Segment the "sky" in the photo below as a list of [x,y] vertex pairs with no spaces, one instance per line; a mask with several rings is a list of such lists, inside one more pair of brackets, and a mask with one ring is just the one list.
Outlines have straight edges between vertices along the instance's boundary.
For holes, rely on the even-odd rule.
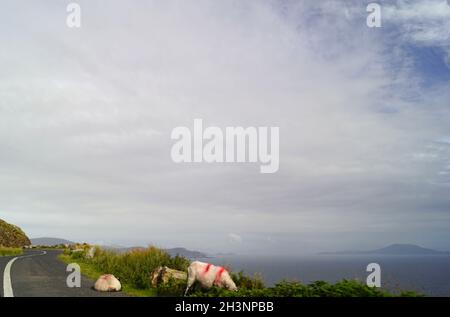
[[[163,247],[185,247],[210,253],[231,252],[242,254],[296,254],[347,249],[373,249],[393,243],[410,243],[450,251],[450,4],[446,0],[410,1],[380,1],[382,27],[368,28],[366,6],[370,1],[231,0],[77,1],[81,8],[81,28],[66,27],[68,1],[46,1],[2,0],[0,18],[0,218],[22,227],[30,237],[57,237],[100,244],[130,246],[151,244]],[[177,164],[171,160],[172,130],[180,126],[192,127],[195,118],[201,118],[205,126],[280,127],[280,169],[276,174],[260,174],[258,163],[212,164],[203,163]]]

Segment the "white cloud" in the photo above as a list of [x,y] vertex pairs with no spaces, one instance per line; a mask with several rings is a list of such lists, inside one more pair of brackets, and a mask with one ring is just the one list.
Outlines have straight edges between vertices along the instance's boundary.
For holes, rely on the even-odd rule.
[[243,240],[241,236],[237,234],[233,233],[229,233],[228,236],[230,242],[235,243],[242,243]]
[[[80,31],[65,28],[65,5],[47,3],[41,6],[6,0],[0,17],[3,22],[0,33],[9,43],[0,52],[0,216],[21,225],[33,236],[55,235],[74,240],[99,240],[122,244],[155,243],[167,246],[179,245],[218,252],[229,247],[230,231],[246,237],[245,251],[264,248],[266,235],[276,237],[269,251],[277,252],[298,241],[311,241],[310,248],[379,237],[379,231],[387,228],[386,239],[410,228],[412,236],[422,228],[428,229],[432,238],[437,218],[441,226],[450,201],[438,173],[448,162],[448,152],[428,148],[438,138],[449,135],[448,90],[425,91],[408,88],[405,84],[416,80],[410,73],[393,73],[389,68],[391,56],[385,56],[383,43],[375,32],[353,18],[358,6],[346,13],[334,2],[287,2],[285,11],[277,1],[183,1],[111,2],[80,1],[84,19]],[[203,118],[205,125],[280,126],[280,172],[269,177],[260,175],[255,165],[176,165],[170,159],[170,132],[176,126],[191,126],[194,118]],[[414,157],[425,158],[430,155],[437,155],[432,162]],[[412,90],[420,96],[414,100],[409,99]],[[347,240],[341,240],[342,232],[349,232]]]
[[383,17],[387,19],[390,23],[394,23],[399,28],[406,39],[425,45],[439,45],[448,44],[450,40],[450,6],[446,0],[408,1],[398,0],[393,4],[383,5]]

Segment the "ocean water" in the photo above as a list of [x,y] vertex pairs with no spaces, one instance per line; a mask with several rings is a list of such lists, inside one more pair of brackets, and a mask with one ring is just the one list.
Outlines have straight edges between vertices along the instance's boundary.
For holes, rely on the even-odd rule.
[[307,283],[318,280],[333,282],[343,279],[357,279],[365,282],[369,272],[366,272],[367,264],[374,262],[381,266],[381,278],[382,288],[393,291],[410,290],[419,292],[428,296],[450,296],[450,255],[414,256],[363,255],[328,255],[306,256],[278,256],[274,257],[262,256],[228,255],[230,256],[218,256],[207,260],[212,263],[218,265],[228,265],[234,271],[242,270],[247,274],[251,275],[258,273],[262,276],[266,284],[270,286],[282,279],[295,280]]

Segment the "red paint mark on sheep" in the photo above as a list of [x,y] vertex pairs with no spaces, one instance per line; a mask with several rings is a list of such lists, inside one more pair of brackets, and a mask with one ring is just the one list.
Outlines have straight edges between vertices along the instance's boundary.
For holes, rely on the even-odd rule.
[[211,264],[207,264],[204,270],[203,274],[206,274],[209,270],[212,265]]
[[223,267],[220,267],[216,274],[216,278],[215,279],[214,284],[218,285],[220,281],[222,275],[225,270]]

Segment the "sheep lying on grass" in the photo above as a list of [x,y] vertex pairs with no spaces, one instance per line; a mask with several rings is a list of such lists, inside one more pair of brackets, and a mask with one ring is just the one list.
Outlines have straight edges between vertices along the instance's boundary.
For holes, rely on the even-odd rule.
[[199,282],[202,287],[206,288],[210,288],[214,286],[234,291],[237,291],[237,288],[235,284],[227,271],[222,267],[217,266],[210,264],[197,261],[193,261],[190,265],[188,269],[188,281],[186,290],[185,295],[188,293],[189,289],[193,286],[195,282]]
[[110,274],[103,274],[105,275],[101,275],[94,285],[94,289],[101,292],[109,292],[120,291],[121,289],[121,284],[120,282],[114,275]]

